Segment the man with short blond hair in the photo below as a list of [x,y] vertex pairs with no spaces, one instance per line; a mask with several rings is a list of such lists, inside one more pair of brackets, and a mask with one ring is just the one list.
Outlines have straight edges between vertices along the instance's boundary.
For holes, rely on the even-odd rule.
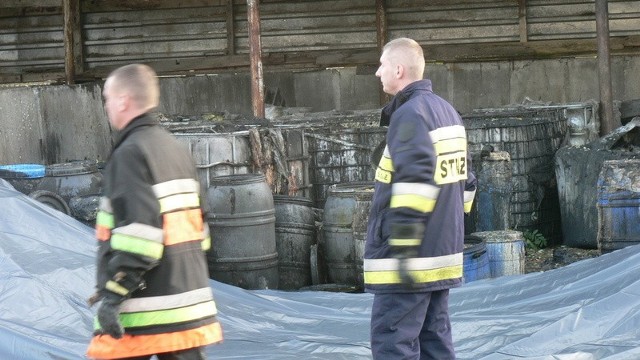
[[471,172],[464,126],[458,112],[447,102],[432,92],[431,80],[423,79],[425,63],[421,46],[412,39],[400,38],[391,41],[384,46],[376,76],[380,78],[384,91],[395,97],[382,110],[381,125],[388,125],[387,143],[375,174],[375,189],[370,212],[364,258],[364,276],[365,290],[374,294],[371,319],[371,347],[374,360],[418,359],[443,360],[455,359],[448,309],[449,289],[460,286],[463,272],[464,213],[470,211],[475,191],[475,178]]

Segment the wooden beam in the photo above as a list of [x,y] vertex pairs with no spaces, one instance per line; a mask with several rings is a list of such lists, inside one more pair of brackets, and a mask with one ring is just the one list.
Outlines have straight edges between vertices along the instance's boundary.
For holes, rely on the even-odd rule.
[[70,85],[75,83],[75,76],[78,72],[82,73],[82,64],[83,60],[82,53],[81,25],[80,20],[80,0],[63,0],[64,26],[64,38],[66,83]]
[[236,50],[235,49],[235,30],[234,11],[233,0],[227,0],[226,17],[227,41],[227,55],[235,55]]
[[527,18],[527,11],[526,0],[518,0],[519,6],[519,24],[520,42],[526,43],[528,39]]
[[598,64],[598,69],[600,96],[600,105],[601,115],[600,120],[601,124],[600,131],[601,136],[607,135],[620,126],[620,123],[614,120],[613,111],[613,106],[612,83],[611,77],[609,31],[608,0],[596,0],[595,3],[597,42]]
[[376,0],[376,23],[377,45],[378,49],[381,53],[383,47],[387,41],[387,22],[386,13],[385,0]]
[[264,91],[261,44],[260,29],[259,0],[247,0],[248,22],[250,56],[252,104],[254,118],[265,118],[264,97]]
[[35,7],[61,7],[61,0],[2,0],[0,3],[0,8],[14,8]]
[[[384,46],[387,42],[388,36],[386,11],[385,0],[376,0],[376,22],[377,44],[378,53],[381,54]],[[382,86],[379,86],[379,104],[382,105],[386,103],[390,100],[389,96],[384,92]]]

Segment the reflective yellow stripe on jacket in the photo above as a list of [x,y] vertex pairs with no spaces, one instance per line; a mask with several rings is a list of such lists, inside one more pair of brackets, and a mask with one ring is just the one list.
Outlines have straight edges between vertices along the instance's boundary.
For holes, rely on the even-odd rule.
[[[417,283],[426,283],[459,278],[463,276],[463,253],[457,253],[455,254],[437,257],[431,257],[413,258],[407,260],[407,269]],[[385,259],[364,259],[364,282],[367,284],[377,285],[398,284],[402,283],[398,270],[399,260],[394,258],[389,258]]]
[[439,187],[433,185],[421,183],[394,183],[392,186],[392,194],[390,202],[390,208],[407,207],[422,213],[428,213],[433,211],[440,191]]
[[388,147],[386,145],[383,154],[379,162],[378,167],[375,174],[375,180],[387,184],[391,183],[393,170],[394,172],[393,164]]
[[467,151],[466,132],[464,126],[460,125],[455,125],[438,128],[429,132],[431,138],[436,152],[436,167],[434,177],[435,183],[439,185],[451,183],[467,179]]
[[101,197],[100,200],[97,214],[95,227],[96,233],[96,238],[100,241],[108,241],[111,236],[111,230],[115,226],[114,221],[113,212],[110,201],[107,197]]
[[[211,288],[208,287],[178,294],[152,297],[126,299],[121,305],[120,310],[120,321],[124,327],[142,327],[152,325],[180,323],[217,315],[217,310],[212,293]],[[95,318],[94,323],[94,329],[97,330],[101,327]]]

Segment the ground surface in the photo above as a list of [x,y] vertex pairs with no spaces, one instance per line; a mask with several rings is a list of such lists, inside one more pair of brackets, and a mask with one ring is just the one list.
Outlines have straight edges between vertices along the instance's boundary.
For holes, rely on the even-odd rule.
[[563,246],[556,247],[551,247],[538,250],[526,249],[525,268],[526,273],[545,271],[565,266],[574,262],[590,258],[596,257],[600,255],[600,251],[596,249],[582,249]]

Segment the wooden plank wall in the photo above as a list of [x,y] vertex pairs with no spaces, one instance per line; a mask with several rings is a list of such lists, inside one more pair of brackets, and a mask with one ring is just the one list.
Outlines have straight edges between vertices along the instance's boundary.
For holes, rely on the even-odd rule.
[[[140,62],[150,63],[162,74],[186,74],[248,69],[247,5],[245,0],[80,0],[82,73],[77,75],[80,80],[105,76],[111,69],[125,63]],[[386,0],[384,10],[388,40],[402,35],[412,37],[425,46],[427,60],[442,62],[462,62],[590,56],[596,55],[595,0],[433,0],[428,2],[417,0]],[[296,69],[359,65],[376,65],[378,60],[376,0],[308,0],[304,1],[262,0],[260,6],[263,62],[266,69]],[[52,80],[64,81],[64,19],[61,0],[2,0],[0,4],[0,83]],[[640,0],[609,0],[609,8],[612,55],[640,54]]]

